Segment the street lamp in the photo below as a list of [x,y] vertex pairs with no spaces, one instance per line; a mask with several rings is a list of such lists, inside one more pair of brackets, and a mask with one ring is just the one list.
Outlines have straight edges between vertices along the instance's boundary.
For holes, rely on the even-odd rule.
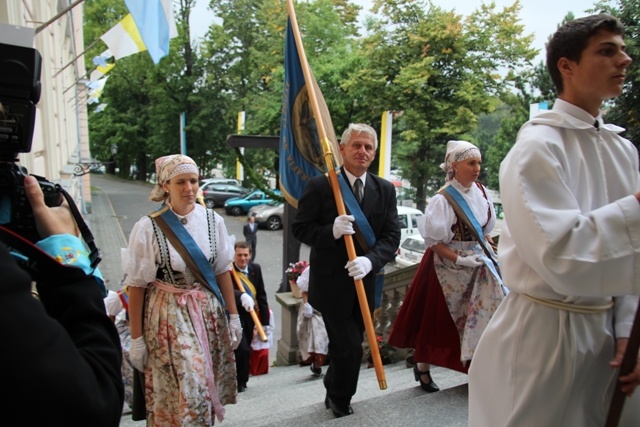
[[103,166],[115,165],[115,156],[117,153],[118,148],[116,144],[111,144],[110,149],[111,157],[109,161],[101,162],[94,159],[82,160],[75,165],[73,176],[80,176],[84,175],[93,171],[99,170]]

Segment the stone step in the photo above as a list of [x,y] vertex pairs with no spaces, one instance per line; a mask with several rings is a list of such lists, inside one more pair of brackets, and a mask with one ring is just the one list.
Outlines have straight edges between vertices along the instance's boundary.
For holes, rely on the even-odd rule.
[[368,369],[363,365],[360,375],[358,390],[352,401],[355,414],[341,419],[335,419],[330,411],[324,408],[325,391],[321,379],[312,377],[308,367],[291,366],[270,368],[269,374],[250,378],[247,391],[240,394],[236,405],[227,405],[224,426],[310,426],[315,425],[384,426],[409,426],[413,425],[467,426],[467,398],[466,375],[435,367],[431,370],[434,380],[439,386],[442,392],[430,394],[424,392],[415,381],[411,370],[402,362],[385,366],[387,390],[380,390],[374,369]]
[[[411,369],[403,361],[385,366],[387,389],[381,391],[374,370],[362,365],[357,392],[351,401],[355,414],[337,420],[324,405],[325,391],[321,377],[313,377],[308,366],[271,366],[268,374],[250,377],[247,390],[239,394],[237,404],[226,406],[225,420],[220,425],[228,427],[298,426],[378,426],[382,427],[419,426],[432,426],[455,427],[467,425],[467,376],[447,369],[432,367],[431,372],[434,380],[440,388],[440,392],[430,394],[423,391],[415,380]],[[123,415],[120,427],[141,427],[146,425],[145,421],[132,421],[129,415]]]

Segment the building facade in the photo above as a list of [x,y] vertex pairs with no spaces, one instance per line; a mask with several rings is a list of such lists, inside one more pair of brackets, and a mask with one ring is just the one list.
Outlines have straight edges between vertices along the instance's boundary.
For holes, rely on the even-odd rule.
[[37,107],[32,147],[29,153],[20,154],[18,163],[32,174],[42,176],[55,183],[59,183],[71,194],[83,213],[91,212],[90,174],[75,176],[76,166],[82,160],[90,159],[88,128],[86,75],[84,58],[83,21],[83,4],[79,3],[67,11],[77,0],[0,0],[0,24],[5,24],[0,29],[0,43],[7,43],[12,26],[31,28],[35,30],[32,47],[38,50],[42,58],[41,83],[41,95]]

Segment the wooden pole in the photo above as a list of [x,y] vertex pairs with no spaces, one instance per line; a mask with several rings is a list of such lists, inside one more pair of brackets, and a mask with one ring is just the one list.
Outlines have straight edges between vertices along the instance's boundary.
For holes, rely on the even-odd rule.
[[[259,336],[262,342],[267,342],[267,337],[263,329],[260,321],[255,310],[249,312],[253,320]],[[233,280],[237,287],[241,292],[245,292],[245,290],[232,264],[231,275]]]
[[[313,78],[307,61],[302,42],[292,0],[287,0],[288,12],[294,35],[303,73],[305,78],[310,103],[312,108],[324,154],[325,162],[338,213],[338,215],[345,215],[346,211],[339,184],[330,142],[327,137],[317,98],[312,84]],[[380,389],[383,390],[387,388],[385,373],[382,363],[364,286],[363,281],[354,279],[354,281],[373,362]],[[343,235],[350,262],[357,258],[352,235]]]
[[[639,302],[634,321],[621,366],[620,368],[619,377],[627,375],[633,371],[638,361],[638,353],[640,346],[640,300]],[[610,406],[606,422],[605,427],[618,427],[621,414],[625,401],[625,396],[621,390],[620,382],[618,381],[615,386],[614,393]]]

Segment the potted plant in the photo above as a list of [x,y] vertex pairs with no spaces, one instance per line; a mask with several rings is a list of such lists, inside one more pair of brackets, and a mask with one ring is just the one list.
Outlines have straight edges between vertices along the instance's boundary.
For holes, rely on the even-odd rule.
[[[396,348],[384,341],[382,336],[377,336],[376,339],[382,363],[384,365],[390,364],[396,362]],[[368,365],[368,369],[374,366],[372,357],[371,352],[368,345],[365,354]]]
[[297,280],[298,278],[309,264],[306,260],[302,260],[295,263],[289,263],[289,267],[285,271],[288,280],[291,288],[292,293],[295,298],[301,298],[302,296],[301,292],[297,284]]

